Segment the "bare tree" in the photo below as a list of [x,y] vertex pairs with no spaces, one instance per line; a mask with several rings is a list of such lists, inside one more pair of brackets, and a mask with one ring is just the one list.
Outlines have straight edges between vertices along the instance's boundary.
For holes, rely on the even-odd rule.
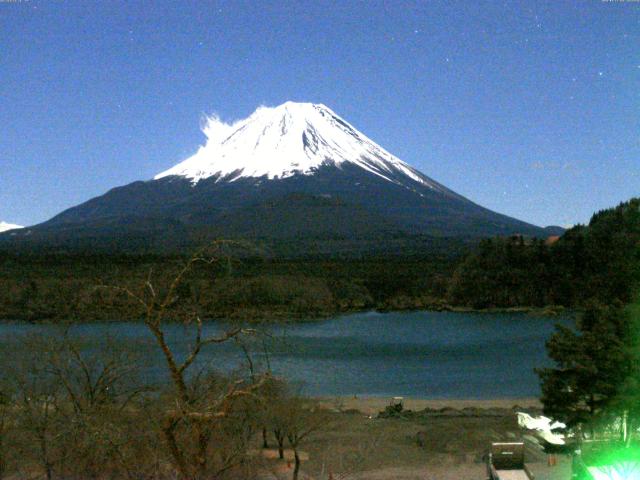
[[267,408],[267,417],[278,447],[278,454],[280,459],[284,459],[284,445],[288,431],[289,421],[287,405],[283,398],[275,397]]
[[150,390],[149,386],[143,385],[139,377],[142,358],[128,347],[122,347],[119,343],[108,337],[98,345],[83,345],[82,341],[72,339],[67,329],[57,344],[47,354],[47,363],[52,374],[61,385],[75,412],[79,414],[90,412],[108,406],[124,409],[137,397]]
[[[22,477],[32,476],[39,470],[44,478],[91,478],[118,477],[143,478],[140,472],[149,472],[148,463],[136,451],[148,444],[148,439],[141,439],[136,427],[144,433],[144,417],[140,415],[137,405],[127,408],[142,389],[132,379],[135,362],[131,354],[123,354],[108,343],[99,346],[89,345],[71,338],[66,333],[62,335],[32,336],[24,340],[19,351],[15,352],[12,359],[3,358],[2,365],[12,372],[0,384],[10,384],[12,393],[6,396],[13,432],[11,450],[21,459],[15,466]],[[3,410],[0,405],[0,417]]]
[[[204,336],[203,323],[193,305],[181,306],[179,293],[185,280],[198,264],[212,265],[219,261],[221,250],[230,242],[214,242],[211,246],[198,252],[190,258],[173,279],[165,290],[161,291],[153,285],[150,274],[141,293],[137,293],[127,288],[109,287],[123,293],[139,305],[144,313],[144,322],[163,355],[172,385],[170,402],[173,407],[163,412],[163,420],[160,427],[170,454],[171,461],[181,479],[216,478],[242,462],[246,445],[237,442],[246,438],[246,434],[227,435],[231,423],[238,422],[248,428],[247,420],[240,417],[241,410],[236,407],[249,399],[258,400],[257,393],[264,383],[261,378],[248,382],[241,380],[225,382],[210,376],[204,378],[188,376],[188,372],[204,348],[223,343],[253,331],[237,326],[215,336]],[[188,352],[181,358],[174,351],[166,339],[165,322],[169,316],[177,317],[193,327],[193,340]],[[217,464],[212,466],[210,449],[215,442]]]
[[[252,362],[248,347],[242,348],[250,362],[250,377],[220,375],[201,367],[195,372],[198,358],[206,348],[253,334],[252,330],[236,326],[214,335],[206,335],[203,323],[190,301],[184,301],[185,291],[183,282],[197,264],[216,262],[215,256],[200,252],[188,261],[166,288],[160,289],[152,284],[150,275],[140,292],[114,287],[100,289],[134,301],[144,314],[144,322],[163,358],[170,381],[168,385],[147,395],[148,387],[136,379],[141,361],[130,348],[119,348],[115,342],[105,342],[95,345],[75,338],[68,329],[60,335],[31,338],[9,360],[3,359],[3,368],[0,372],[0,475],[23,478],[75,478],[98,479],[115,478],[142,479],[178,478],[190,480],[249,477],[252,466],[248,454],[250,445],[263,422],[264,401],[272,376],[258,373]],[[167,339],[166,320],[182,319],[192,330],[191,342],[186,351],[176,350]],[[8,471],[6,458],[20,458]],[[12,432],[11,442],[6,441],[7,426]],[[4,356],[11,357],[10,353],[0,351]]]
[[294,454],[294,462],[293,480],[298,480],[301,462],[299,447],[307,440],[309,436],[327,425],[327,417],[324,411],[320,409],[313,403],[300,397],[292,397],[283,402],[288,413],[288,419],[286,429],[286,436],[289,444]]
[[[269,448],[268,439],[268,432],[271,419],[271,414],[273,405],[277,404],[278,398],[284,390],[284,382],[272,375],[268,349],[264,338],[271,336],[264,332],[256,332],[253,339],[254,340],[259,337],[265,361],[264,371],[268,376],[266,377],[258,373],[258,368],[252,354],[251,347],[242,337],[238,336],[234,338],[235,342],[243,352],[250,375],[251,382],[255,384],[259,382],[262,383],[261,391],[261,408],[256,412],[258,416],[257,422],[261,425],[262,445],[263,450]],[[279,442],[280,458],[283,458],[282,449],[282,445],[284,441],[283,435]]]
[[[16,393],[15,398],[16,420],[23,438],[21,445],[21,456],[27,459],[33,459],[41,469],[45,478],[51,480],[57,470],[64,462],[67,453],[62,449],[60,440],[65,434],[65,425],[60,408],[60,400],[61,388],[46,369],[46,367],[31,355],[26,358],[22,358],[14,365],[13,380]],[[21,467],[30,467],[27,463]]]
[[[148,464],[140,458],[139,452],[149,441],[148,436],[142,428],[145,421],[139,414],[139,406],[134,402],[151,389],[138,379],[141,367],[141,357],[135,351],[108,338],[97,345],[89,344],[71,337],[67,330],[56,346],[45,357],[51,373],[61,387],[64,398],[61,407],[68,428],[67,441],[71,443],[65,469],[67,474],[87,478],[99,478],[109,472],[116,476],[138,477],[149,469]],[[138,431],[130,427],[137,424]]]

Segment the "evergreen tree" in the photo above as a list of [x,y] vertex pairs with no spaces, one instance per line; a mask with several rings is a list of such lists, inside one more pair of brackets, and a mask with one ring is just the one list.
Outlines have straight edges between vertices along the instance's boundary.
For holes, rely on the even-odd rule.
[[592,434],[598,422],[607,422],[613,417],[621,417],[628,407],[625,398],[632,394],[632,389],[640,367],[634,353],[635,337],[628,312],[618,303],[607,306],[591,303],[578,322],[577,330],[561,326],[547,343],[548,354],[555,363],[556,367],[536,370],[541,379],[542,399],[545,414],[566,424],[568,428],[580,430],[586,427]]
[[631,359],[632,365],[632,370],[623,383],[620,388],[617,396],[614,401],[614,410],[618,412],[622,412],[625,424],[621,433],[622,439],[629,443],[632,437],[631,432],[637,432],[640,428],[640,295],[638,295],[635,302],[628,306],[626,310],[630,321],[630,338],[627,343],[628,347],[628,353]]

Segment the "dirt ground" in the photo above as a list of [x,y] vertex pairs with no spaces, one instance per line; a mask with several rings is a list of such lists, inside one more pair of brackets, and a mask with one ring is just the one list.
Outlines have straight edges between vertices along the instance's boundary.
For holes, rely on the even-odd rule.
[[[412,400],[403,402],[407,409],[421,410],[428,408],[426,412],[405,418],[376,418],[376,414],[389,403],[389,399],[341,399],[337,401],[325,399],[322,404],[332,411],[329,422],[306,441],[302,447],[306,460],[302,462],[301,479],[327,480],[331,478],[339,480],[483,480],[487,478],[483,457],[492,441],[507,441],[524,440],[526,444],[526,462],[537,480],[570,480],[570,460],[557,455],[558,465],[548,468],[547,456],[534,441],[532,437],[521,431],[517,424],[514,405],[536,409],[540,406],[537,401],[529,399],[482,401],[466,400],[454,401]],[[278,479],[291,478],[291,469],[286,461],[270,460],[271,473],[262,478]],[[416,441],[420,431],[421,445]]]
[[[484,409],[493,408],[512,408],[516,406],[527,408],[541,408],[542,406],[538,398],[512,398],[490,399],[479,400],[477,399],[435,399],[401,398],[405,409],[414,410],[422,410],[426,408],[440,409],[445,408],[461,409],[466,408],[480,408]],[[346,396],[342,397],[326,397],[318,399],[321,405],[332,410],[357,410],[365,414],[375,415],[390,404],[391,398],[385,397],[369,397]]]

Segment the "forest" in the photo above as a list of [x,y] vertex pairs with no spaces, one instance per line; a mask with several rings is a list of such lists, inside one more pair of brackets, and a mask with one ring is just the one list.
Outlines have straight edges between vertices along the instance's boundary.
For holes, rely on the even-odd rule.
[[[216,264],[202,265],[186,279],[179,292],[184,300],[196,300],[205,318],[283,319],[317,318],[343,312],[374,309],[387,310],[414,308],[440,308],[446,293],[447,278],[452,275],[455,264],[450,257],[443,255],[418,257],[384,257],[342,260],[322,258],[310,259],[278,259],[226,257]],[[140,290],[149,277],[161,285],[166,285],[184,263],[184,257],[113,255],[36,254],[32,256],[5,254],[0,256],[0,281],[4,287],[0,292],[0,318],[32,321],[55,321],[61,319],[89,321],[139,318],[139,312],[131,311],[131,306],[114,298],[106,298],[102,286],[117,286]]]
[[[451,249],[365,257],[339,258],[324,256],[290,258],[258,255],[251,247],[230,242],[217,253],[219,261],[202,266],[187,277],[178,292],[183,301],[192,301],[198,305],[203,318],[237,318],[261,320],[295,320],[321,317],[360,310],[453,309],[486,309],[537,308],[552,312],[558,307],[581,309],[592,299],[608,304],[615,299],[628,304],[640,277],[640,199],[636,198],[595,214],[587,226],[574,226],[555,241],[522,237],[492,238],[461,248],[461,243],[452,241]],[[34,321],[55,321],[59,320],[92,321],[140,318],[141,313],[115,295],[106,295],[104,286],[116,286],[133,290],[141,289],[150,278],[159,285],[167,285],[189,256],[33,252],[28,253],[0,252],[0,318]]]
[[640,277],[640,199],[635,198],[614,208],[595,213],[587,226],[576,226],[566,232],[555,242],[518,237],[487,239],[482,241],[477,250],[462,260],[448,284],[447,300],[452,304],[470,306],[475,308],[559,305],[577,309],[594,300],[607,305],[617,300],[625,304],[630,302]]

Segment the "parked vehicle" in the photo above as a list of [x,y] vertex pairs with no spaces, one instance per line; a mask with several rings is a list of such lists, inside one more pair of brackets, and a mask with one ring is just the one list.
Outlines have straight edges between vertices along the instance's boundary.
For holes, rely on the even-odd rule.
[[487,456],[487,472],[490,480],[534,480],[534,477],[525,464],[524,457],[524,442],[511,442],[509,443],[492,443],[490,452]]

